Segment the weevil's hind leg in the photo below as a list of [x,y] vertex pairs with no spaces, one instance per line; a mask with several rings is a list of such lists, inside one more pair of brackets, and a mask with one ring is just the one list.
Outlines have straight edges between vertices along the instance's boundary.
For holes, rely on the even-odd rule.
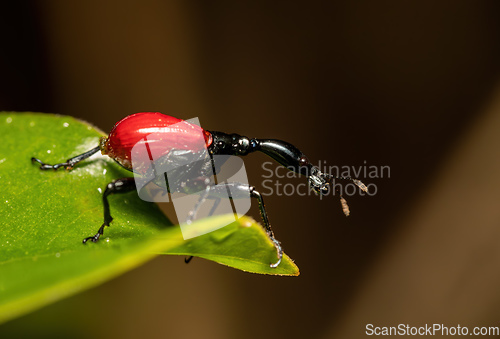
[[108,184],[103,194],[104,220],[103,224],[99,229],[97,233],[93,236],[83,239],[84,244],[88,241],[97,242],[102,235],[104,230],[105,226],[109,226],[113,219],[110,213],[110,209],[108,199],[109,194],[122,193],[126,193],[132,191],[136,189],[135,179],[132,177],[128,178],[124,178],[118,179]]
[[36,162],[40,164],[40,169],[42,170],[46,170],[50,169],[57,170],[58,168],[63,167],[66,169],[71,169],[79,162],[91,156],[96,153],[100,150],[100,146],[96,146],[96,147],[84,153],[69,159],[66,162],[53,165],[47,164],[43,162],[39,159],[34,157],[31,158],[31,160],[34,164]]
[[[194,208],[189,213],[187,217],[186,222],[187,224],[191,224],[195,217],[200,207],[206,200],[210,192],[210,186],[207,186]],[[185,259],[185,263],[187,264],[192,260],[194,256],[190,256],[186,258]],[[212,210],[211,213],[213,213]]]
[[199,200],[198,201],[194,207],[189,213],[186,219],[186,224],[191,224],[192,222],[196,217],[196,215],[198,211],[201,206],[206,200],[209,195],[211,190],[211,186],[207,184],[206,188],[200,196]]
[[[209,193],[210,187],[208,186],[207,185],[207,189],[200,198],[193,210],[189,213],[186,223],[190,224],[192,221],[196,216],[197,212],[200,207],[206,200],[210,192]],[[215,211],[219,205],[221,201],[221,198],[217,197],[215,200],[213,205],[208,215],[206,216],[208,217],[212,216]],[[185,258],[185,263],[188,264],[193,258],[193,256],[189,256],[191,257]]]

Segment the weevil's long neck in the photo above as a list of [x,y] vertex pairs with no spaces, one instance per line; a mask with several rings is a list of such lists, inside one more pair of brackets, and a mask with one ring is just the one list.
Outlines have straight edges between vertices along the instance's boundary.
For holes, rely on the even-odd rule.
[[287,142],[274,139],[258,139],[257,141],[259,145],[259,151],[269,156],[286,168],[292,171],[309,177],[314,167],[309,160],[298,148]]
[[208,149],[212,154],[229,155],[238,155],[242,156],[257,151],[261,152],[268,155],[280,164],[293,172],[306,176],[311,188],[319,194],[328,194],[333,179],[340,179],[349,180],[353,182],[366,192],[366,187],[359,180],[348,177],[335,177],[328,173],[321,172],[319,168],[312,165],[306,156],[297,148],[291,144],[282,140],[270,139],[251,139],[247,137],[236,134],[228,134],[221,132],[210,132],[213,138],[213,142]]
[[257,151],[259,151],[269,156],[283,166],[294,172],[304,175],[309,176],[315,167],[311,165],[307,157],[301,151],[291,144],[284,141],[272,139],[251,139],[247,137],[236,134],[228,134],[221,132],[210,132],[213,138],[213,142],[209,149],[212,154],[238,155],[242,156]]
[[[235,134],[228,134],[221,132],[210,132],[213,138],[213,142],[209,147],[210,154],[231,155],[246,155],[253,152],[258,151],[268,155],[280,164],[293,172],[306,176],[310,187],[317,193],[321,195],[328,194],[332,188],[334,179],[339,179],[352,181],[355,184],[363,191],[367,192],[367,187],[359,180],[349,177],[339,177],[326,173],[321,172],[319,168],[312,165],[308,159],[301,151],[291,144],[284,141],[272,139],[253,139]],[[349,215],[350,212],[345,199],[341,197],[342,207],[345,214]]]
[[280,140],[266,139],[256,139],[258,146],[258,150],[268,155],[282,165],[292,171],[306,176],[308,180],[310,187],[319,194],[328,194],[332,188],[333,182],[334,179],[347,180],[352,182],[362,190],[367,192],[367,187],[359,180],[351,177],[335,176],[329,173],[324,173],[317,167],[312,165],[306,156],[298,149],[294,146],[286,142]]

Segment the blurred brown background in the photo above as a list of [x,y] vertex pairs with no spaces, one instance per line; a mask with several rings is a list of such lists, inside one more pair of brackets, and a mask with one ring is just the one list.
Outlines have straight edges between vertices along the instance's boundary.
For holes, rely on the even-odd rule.
[[[345,219],[336,198],[267,196],[266,202],[276,236],[301,269],[301,276],[294,278],[251,275],[199,259],[186,266],[181,257],[161,257],[106,284],[0,326],[0,337],[79,338],[135,338],[141,335],[152,338],[352,338],[365,337],[365,325],[388,326],[402,323],[414,326],[437,323],[452,326],[500,326],[500,198],[500,161],[498,155],[500,120],[500,3],[492,1],[335,2],[235,1],[97,1],[71,2],[62,0],[0,4],[0,110],[55,112],[88,120],[107,132],[121,117],[140,111],[158,111],[182,118],[198,117],[206,129],[240,133],[251,137],[278,138],[295,144],[315,162],[322,159],[332,166],[390,165],[391,178],[361,180],[378,185],[377,196],[349,198],[352,215]],[[261,154],[244,159],[252,183],[259,187],[266,172],[259,165],[267,159]],[[259,221],[256,208],[250,213]],[[297,178],[284,182],[301,183]]]

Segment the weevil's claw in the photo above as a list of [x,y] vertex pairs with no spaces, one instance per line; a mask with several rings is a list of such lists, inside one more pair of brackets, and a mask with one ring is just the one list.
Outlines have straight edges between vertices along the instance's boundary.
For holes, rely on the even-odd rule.
[[39,159],[34,157],[33,158],[32,156],[31,161],[34,165],[34,163],[39,163],[40,165],[40,169],[47,169],[48,166],[50,166],[46,164]]
[[283,255],[283,251],[280,242],[277,240],[272,236],[270,236],[270,238],[274,244],[275,248],[276,248],[277,252],[278,261],[276,263],[270,264],[271,269],[272,268],[274,268],[278,267],[282,260]]
[[[103,231],[105,226],[109,226],[109,222],[108,224],[104,223],[99,229],[97,233],[93,236],[89,237],[83,239],[82,243],[85,244],[86,244],[88,240],[90,240],[95,243],[99,240],[100,236],[103,235]],[[111,219],[112,221],[112,218]]]
[[101,235],[102,234],[98,233],[96,235],[89,237],[83,239],[82,243],[85,244],[90,240],[95,243],[98,241]]
[[61,167],[63,167],[68,170],[70,170],[73,168],[71,164],[67,162],[65,163],[61,163],[53,165],[47,164],[43,162],[39,159],[34,157],[31,158],[32,163],[34,163],[36,162],[40,164],[40,169],[42,170],[46,170],[51,169],[56,170]]

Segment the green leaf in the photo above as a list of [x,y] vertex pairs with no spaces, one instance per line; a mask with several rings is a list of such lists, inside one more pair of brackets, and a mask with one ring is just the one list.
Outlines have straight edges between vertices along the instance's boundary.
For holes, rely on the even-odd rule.
[[[251,218],[247,217],[243,217],[236,221],[218,230],[199,237],[194,238],[162,253],[194,256],[207,259],[248,272],[277,275],[299,275],[298,268],[288,256],[284,254],[283,259],[279,266],[275,268],[271,268],[269,264],[276,262],[277,258],[276,249],[267,236],[263,228]],[[231,215],[224,216],[205,219],[207,225],[222,225],[227,224],[235,218]],[[199,222],[194,226],[203,228],[205,223]]]
[[0,134],[2,141],[0,152],[0,215],[2,221],[0,231],[0,323],[62,298],[97,285],[141,264],[160,253],[198,256],[246,271],[265,274],[298,275],[298,269],[286,255],[278,268],[270,269],[269,264],[276,261],[276,251],[261,226],[246,216],[236,221],[232,215],[214,217],[195,222],[192,226],[202,228],[229,225],[200,237],[184,240],[179,226],[173,226],[156,205],[140,200],[136,193],[110,196],[111,212],[115,220],[98,243],[81,244],[83,238],[94,234],[102,223],[102,192],[108,183],[114,179],[132,175],[109,158],[97,155],[77,165],[73,170],[41,171],[38,166],[30,163],[32,155],[48,163],[57,163],[95,147],[102,132],[83,122],[70,117],[32,113],[8,113],[0,113]]

